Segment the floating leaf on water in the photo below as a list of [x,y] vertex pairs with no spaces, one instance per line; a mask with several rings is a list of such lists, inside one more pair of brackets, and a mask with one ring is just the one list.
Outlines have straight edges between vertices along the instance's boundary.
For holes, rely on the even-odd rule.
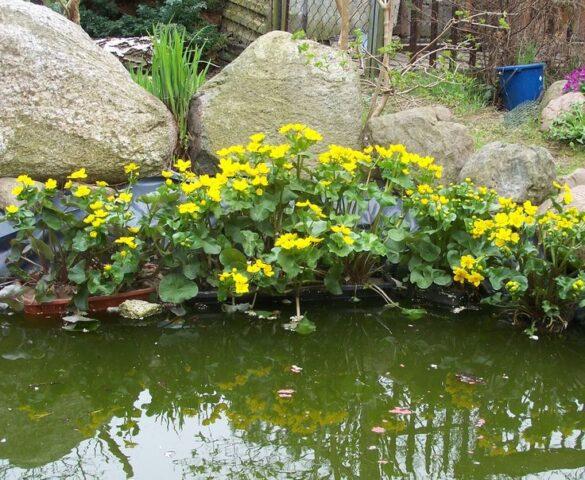
[[398,415],[411,415],[413,412],[409,409],[400,407],[396,407],[389,411],[389,413],[390,413]]
[[402,314],[409,318],[410,319],[416,320],[422,318],[426,315],[427,315],[427,311],[424,309],[416,309],[418,308],[412,309],[402,308]]
[[296,325],[294,329],[295,332],[302,335],[308,335],[316,331],[316,325],[307,318],[303,317]]
[[66,316],[62,318],[65,323],[62,327],[63,330],[75,332],[81,332],[85,333],[92,332],[98,329],[100,325],[100,321],[98,320],[83,316],[83,315],[76,314],[74,315]]
[[246,312],[251,309],[249,308],[252,306],[248,303],[243,303],[239,304],[222,304],[222,310],[226,313],[231,314],[239,312]]
[[379,434],[384,434],[386,431],[387,430],[383,427],[379,426],[375,426],[370,430],[374,433]]
[[471,385],[481,384],[485,384],[486,383],[484,379],[470,374],[463,373],[459,373],[454,376],[460,381],[460,382]]

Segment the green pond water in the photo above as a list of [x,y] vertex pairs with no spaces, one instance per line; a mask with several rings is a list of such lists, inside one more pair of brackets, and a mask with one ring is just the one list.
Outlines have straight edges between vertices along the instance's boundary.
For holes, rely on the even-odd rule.
[[[10,317],[0,318],[0,479],[173,479],[177,478],[278,479],[478,478],[585,479],[585,331],[571,331],[563,338],[531,339],[505,323],[478,313],[440,314],[413,321],[371,305],[358,304],[337,309],[325,302],[308,307],[318,328],[314,335],[302,336],[282,329],[282,321],[264,321],[203,311],[189,316],[183,323],[135,325],[115,319],[106,320],[98,331],[85,334],[62,331],[59,323]],[[293,389],[292,398],[280,398],[278,390]],[[303,369],[299,374],[290,370],[293,364]]]

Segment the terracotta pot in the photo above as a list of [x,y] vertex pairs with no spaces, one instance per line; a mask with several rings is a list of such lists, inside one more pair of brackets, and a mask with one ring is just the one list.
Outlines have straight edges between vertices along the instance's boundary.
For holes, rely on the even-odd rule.
[[[139,300],[148,300],[151,294],[157,291],[153,288],[145,288],[116,294],[108,296],[94,296],[88,298],[88,302],[89,312],[94,313],[104,312],[111,307],[117,307],[123,302],[128,299]],[[70,297],[65,299],[58,299],[50,302],[38,303],[32,302],[24,305],[24,311],[25,315],[38,316],[62,316],[68,311],[71,301]]]

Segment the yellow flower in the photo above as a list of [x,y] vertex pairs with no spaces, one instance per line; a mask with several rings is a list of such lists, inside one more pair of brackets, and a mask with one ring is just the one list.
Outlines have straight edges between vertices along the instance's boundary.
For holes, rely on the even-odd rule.
[[140,228],[138,227],[128,227],[128,231],[131,233],[136,234],[140,231]]
[[585,281],[581,279],[576,279],[572,286],[573,290],[580,291],[584,290],[585,288]]
[[55,179],[49,178],[45,183],[45,189],[48,190],[53,190],[57,188],[57,182]]
[[15,205],[7,205],[5,209],[8,214],[14,214],[18,212],[19,211],[19,207]]
[[104,181],[96,181],[96,185],[99,187],[107,187],[109,185],[108,182]]
[[27,175],[21,175],[17,177],[17,181],[24,185],[25,186],[32,186],[34,185],[34,181]]
[[126,236],[128,237],[120,237],[114,241],[117,244],[122,244],[127,246],[132,249],[136,249],[137,248],[137,244],[135,242],[135,237],[131,236]]
[[96,238],[98,235],[99,234],[95,231],[90,231],[89,236],[92,238]]
[[162,177],[166,179],[169,179],[173,177],[174,173],[171,171],[167,170],[163,170],[161,173]]
[[265,139],[266,138],[265,134],[261,133],[256,133],[258,134],[251,135],[249,138],[252,143],[257,144],[262,143]]
[[352,230],[348,227],[344,225],[336,225],[331,227],[331,230],[335,233],[340,233],[345,236],[349,236],[351,234]]
[[349,245],[353,245],[355,242],[355,241],[351,236],[347,235],[343,237],[343,241],[347,244]]
[[175,167],[182,173],[186,172],[190,167],[191,169],[191,161],[189,160],[184,160],[180,159],[175,163]]
[[478,272],[472,272],[471,274],[467,275],[467,281],[472,284],[476,287],[478,287],[485,278],[485,277]]
[[108,272],[109,271],[112,269],[112,265],[110,264],[105,264],[103,267],[104,271]]
[[18,185],[14,187],[11,192],[12,194],[13,195],[17,197],[21,194],[24,189],[25,188],[21,185]]
[[295,233],[287,233],[282,235],[276,240],[275,245],[277,247],[279,247],[285,250],[290,250],[294,249],[301,250],[305,249],[315,244],[317,244],[323,241],[323,239],[317,238],[312,236],[306,237],[300,237]]
[[94,210],[98,210],[103,208],[103,202],[99,200],[97,200],[89,205],[90,209]]
[[200,207],[194,203],[192,202],[188,202],[186,203],[180,204],[178,205],[178,209],[180,214],[192,214],[196,213],[200,211]]
[[460,267],[456,267],[453,269],[454,275],[454,281],[459,283],[464,284],[466,279],[467,279],[467,271],[464,269]]
[[256,189],[255,193],[257,194],[255,195],[262,196],[264,192],[263,193],[263,189],[259,188],[257,189]]
[[247,272],[253,274],[258,273],[261,271],[266,277],[270,277],[275,276],[271,265],[263,262],[262,260],[258,259],[253,263],[249,263],[247,267]]
[[116,201],[118,201],[122,203],[128,203],[132,200],[133,196],[133,194],[128,192],[121,192],[115,200]]
[[248,181],[244,179],[239,179],[234,181],[232,185],[233,187],[236,191],[242,191],[240,192],[246,191],[249,187]]
[[80,185],[75,191],[73,194],[75,197],[82,198],[87,196],[91,194],[91,190],[88,186],[84,185]]
[[70,180],[69,180],[65,182],[64,187],[65,189],[69,189],[73,186],[73,182]]
[[185,195],[189,195],[190,194],[201,187],[201,183],[196,181],[194,182],[189,181],[181,184],[181,189]]
[[461,267],[465,269],[469,269],[473,268],[476,262],[475,258],[474,257],[469,255],[464,255],[466,256],[461,257],[460,263]]
[[506,289],[512,293],[513,293],[519,290],[520,286],[519,282],[515,281],[510,281],[506,283]]
[[80,170],[75,171],[70,175],[66,178],[73,179],[85,179],[87,178],[86,169],[84,168],[78,169]]
[[140,167],[135,163],[133,162],[124,166],[124,171],[126,174],[130,174],[138,171]]
[[308,207],[316,216],[320,218],[324,218],[326,217],[323,213],[322,208],[319,206],[314,204],[307,200],[302,202],[297,201],[296,204],[297,207]]

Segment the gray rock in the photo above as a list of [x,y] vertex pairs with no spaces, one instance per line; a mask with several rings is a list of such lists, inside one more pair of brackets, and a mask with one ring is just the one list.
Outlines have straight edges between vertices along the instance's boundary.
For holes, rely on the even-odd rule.
[[555,120],[561,115],[571,110],[574,105],[581,103],[584,110],[585,108],[585,94],[578,92],[570,92],[550,101],[547,106],[543,110],[541,116],[541,130],[545,131],[549,130]]
[[288,123],[303,123],[323,134],[322,148],[329,144],[338,144],[358,149],[362,108],[358,72],[346,54],[336,49],[307,40],[293,40],[289,33],[274,31],[260,37],[219,74],[205,84],[193,101],[189,115],[189,128],[192,139],[190,151],[193,158],[198,157],[207,170],[214,164],[215,152],[224,147],[240,143],[247,143],[249,135],[260,132],[266,133],[268,142],[282,142],[282,138],[277,132],[279,127]]
[[563,90],[566,84],[566,80],[559,80],[550,85],[546,91],[541,101],[541,108],[543,109],[553,100],[563,95]]
[[131,319],[141,319],[162,313],[163,309],[162,305],[156,304],[141,300],[126,300],[118,306],[118,313],[123,317]]
[[553,190],[553,183],[556,178],[554,159],[547,149],[540,147],[531,147],[515,144],[508,144],[500,142],[494,142],[486,145],[472,156],[463,168],[459,176],[460,181],[470,177],[476,184],[493,188],[502,196],[509,197],[518,202],[529,200],[536,204],[541,203]]
[[[0,209],[5,209],[7,205],[21,205],[23,202],[16,199],[16,197],[12,193],[13,188],[21,184],[15,178],[11,177],[7,177],[3,178],[0,178]],[[44,188],[43,184],[39,182],[34,182],[38,189]]]
[[473,152],[474,143],[465,126],[455,122],[449,109],[442,106],[416,108],[374,118],[368,122],[367,131],[372,143],[381,145],[396,144],[403,144],[410,152],[434,157],[437,163],[443,166],[445,182],[455,181],[462,167]]
[[117,59],[97,46],[80,27],[48,8],[19,0],[0,0],[0,123],[0,176],[16,176],[24,172],[37,179],[55,178],[62,179],[79,167],[86,167],[91,180],[100,179],[115,182],[125,178],[122,166],[132,160],[141,166],[143,175],[157,173],[173,153],[177,138],[177,129],[171,114],[161,102],[132,81],[129,74]]
[[570,174],[561,178],[559,181],[561,184],[565,184],[569,185],[569,187],[573,188],[580,185],[585,185],[585,168],[579,168]]

